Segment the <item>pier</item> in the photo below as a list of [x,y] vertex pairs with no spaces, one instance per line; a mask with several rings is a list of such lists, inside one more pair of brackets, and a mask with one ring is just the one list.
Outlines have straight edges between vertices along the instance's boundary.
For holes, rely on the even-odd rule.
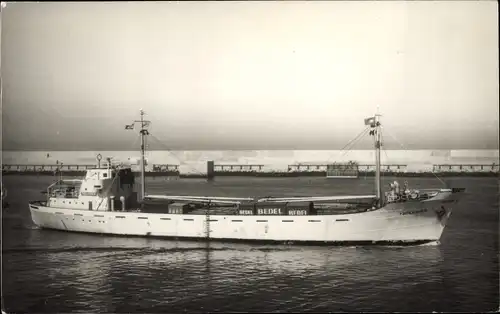
[[81,172],[85,172],[85,170],[90,169],[97,165],[75,165],[77,164],[71,165],[60,164],[50,165],[19,165],[21,164],[6,165],[2,164],[2,173],[17,172],[30,172],[34,173],[41,172],[52,172],[56,171],[67,172],[74,172],[72,171]]
[[214,170],[216,173],[233,172],[262,172],[263,168],[266,165],[256,164],[215,164],[214,166]]
[[[322,172],[326,173],[327,169],[335,165],[342,166],[349,165],[345,163],[339,164],[296,164],[288,165],[288,172]],[[404,164],[390,164],[388,165],[381,165],[381,172],[406,172],[408,165]],[[357,164],[357,169],[361,172],[375,172],[375,165],[361,164]]]
[[[268,177],[294,177],[307,176],[326,177],[329,169],[337,174],[333,177],[351,176],[360,177],[373,176],[375,172],[375,165],[354,163],[350,164],[322,164],[310,163],[290,164],[284,169],[280,169],[271,165],[257,164],[217,164],[213,161],[207,161],[206,165],[207,173],[180,173],[180,165],[172,164],[154,164],[146,170],[145,176],[169,176],[207,178],[211,180],[218,176],[245,176]],[[393,164],[381,165],[381,172],[386,176],[432,176],[436,175],[445,176],[499,176],[499,164],[434,164],[431,171],[408,171],[408,164]],[[2,175],[24,174],[53,175],[57,173],[76,176],[84,174],[87,169],[97,167],[92,164],[54,164],[50,165],[44,164],[2,164]],[[134,172],[139,170],[133,167]]]
[[148,171],[148,169],[146,169],[146,175],[161,176],[180,176],[179,165],[167,164],[153,164],[152,166],[152,170]]
[[[2,164],[2,174],[30,174],[53,175],[56,173],[60,173],[72,176],[83,175],[87,169],[91,169],[97,166],[94,164],[79,164],[81,165],[73,164],[31,165],[11,164],[13,165]],[[147,171],[147,176],[179,176],[179,165],[165,164],[153,164],[151,170]],[[107,167],[107,163],[102,163],[100,167]]]
[[489,173],[487,172],[498,173],[499,171],[499,165],[494,163],[492,164],[452,164],[443,164],[433,165],[433,172],[438,173]]

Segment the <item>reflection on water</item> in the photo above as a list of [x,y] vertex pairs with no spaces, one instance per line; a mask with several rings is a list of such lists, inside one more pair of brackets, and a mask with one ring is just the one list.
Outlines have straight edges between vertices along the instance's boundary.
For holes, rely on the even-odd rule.
[[[181,242],[159,239],[111,237],[41,230],[32,225],[26,203],[27,198],[36,198],[46,182],[30,183],[19,181],[19,188],[8,192],[13,206],[2,216],[3,302],[9,312],[85,312],[119,312],[162,313],[235,311],[246,312],[280,311],[285,312],[386,311],[485,311],[498,308],[498,211],[496,194],[499,186],[489,181],[474,180],[454,184],[468,188],[469,194],[455,211],[440,243],[409,247],[329,247]],[[199,194],[246,195],[250,188],[253,195],[265,195],[265,191],[274,190],[275,194],[288,195],[314,194],[322,195],[355,189],[353,180],[338,188],[333,182],[313,178],[305,180],[223,180],[206,184],[202,182],[187,183],[151,184],[160,194],[167,186],[172,194],[190,194],[189,187]],[[357,192],[364,193],[365,185],[359,184]]]
[[[345,310],[353,306],[367,310],[373,309],[373,304],[379,302],[381,294],[387,294],[386,300],[394,292],[409,291],[422,284],[439,284],[443,279],[440,269],[443,259],[439,246],[403,248],[321,247],[202,243],[194,242],[180,242],[134,238],[120,238],[73,234],[40,230],[33,230],[28,249],[24,251],[12,249],[4,252],[11,268],[6,270],[19,274],[9,280],[30,282],[36,286],[45,283],[46,289],[32,306],[37,309],[65,311],[85,310],[98,312],[145,311],[168,311],[188,309],[192,311],[259,311],[263,309],[272,311]],[[38,249],[41,234],[59,239],[52,246],[43,250]],[[17,258],[28,251],[37,255],[37,261],[29,261],[32,270],[25,271],[26,262]],[[423,310],[428,309],[423,303],[418,308]],[[435,287],[433,291],[434,296],[440,290]],[[383,308],[390,309],[390,305],[384,303]],[[8,282],[13,286],[20,286],[13,282]]]

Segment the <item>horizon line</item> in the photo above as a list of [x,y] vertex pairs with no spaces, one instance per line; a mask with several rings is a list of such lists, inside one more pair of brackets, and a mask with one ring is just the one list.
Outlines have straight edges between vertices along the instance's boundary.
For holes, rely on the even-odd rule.
[[[352,149],[348,150],[342,149],[330,149],[324,148],[326,149],[148,149],[145,151],[372,151],[375,149]],[[17,151],[22,152],[54,151],[75,152],[102,151],[140,151],[140,149],[102,149],[98,148],[94,149],[71,149],[73,150],[56,149],[3,149],[2,147],[1,152],[15,152]],[[452,149],[442,148],[419,148],[411,149],[397,148],[392,149],[382,149],[388,151],[434,151],[458,151],[462,150],[475,151],[498,151],[500,148],[456,148]]]

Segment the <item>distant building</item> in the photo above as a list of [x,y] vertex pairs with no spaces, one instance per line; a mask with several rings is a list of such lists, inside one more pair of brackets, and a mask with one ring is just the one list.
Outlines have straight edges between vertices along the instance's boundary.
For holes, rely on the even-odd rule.
[[353,161],[349,161],[348,163],[336,163],[328,165],[327,166],[326,177],[329,178],[358,178],[359,176],[359,164]]

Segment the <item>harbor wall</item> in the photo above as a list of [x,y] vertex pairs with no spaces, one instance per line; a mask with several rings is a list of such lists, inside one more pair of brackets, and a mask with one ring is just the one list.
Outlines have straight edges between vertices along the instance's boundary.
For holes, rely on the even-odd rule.
[[[237,167],[243,165],[259,166],[257,172],[267,173],[304,172],[323,172],[318,166],[339,162],[355,161],[359,163],[361,172],[372,172],[369,166],[373,167],[375,155],[373,150],[360,150],[347,152],[320,150],[313,151],[309,150],[281,151],[264,150],[256,151],[148,151],[146,155],[148,163],[145,169],[149,172],[157,172],[159,166],[166,170],[159,172],[168,172],[186,174],[207,174],[207,161],[214,161],[215,173],[221,173],[217,169],[219,165],[229,166],[233,165]],[[389,150],[382,152],[381,160],[383,165],[401,165],[401,169],[385,169],[389,172],[418,173],[433,172],[488,172],[487,168],[493,164],[497,165],[494,171],[498,171],[499,155],[498,150]],[[96,164],[96,156],[101,153],[103,161],[108,157],[112,157],[115,162],[124,162],[137,161],[140,153],[135,151],[2,151],[2,165],[42,165],[53,166],[57,163],[63,163],[63,168],[87,165],[91,166]],[[307,169],[303,167],[302,171],[290,168],[308,165],[312,166]],[[437,170],[436,165],[442,165],[441,169]],[[139,168],[136,163],[133,167]],[[81,171],[83,169],[72,169]],[[464,165],[460,170],[460,165]]]

